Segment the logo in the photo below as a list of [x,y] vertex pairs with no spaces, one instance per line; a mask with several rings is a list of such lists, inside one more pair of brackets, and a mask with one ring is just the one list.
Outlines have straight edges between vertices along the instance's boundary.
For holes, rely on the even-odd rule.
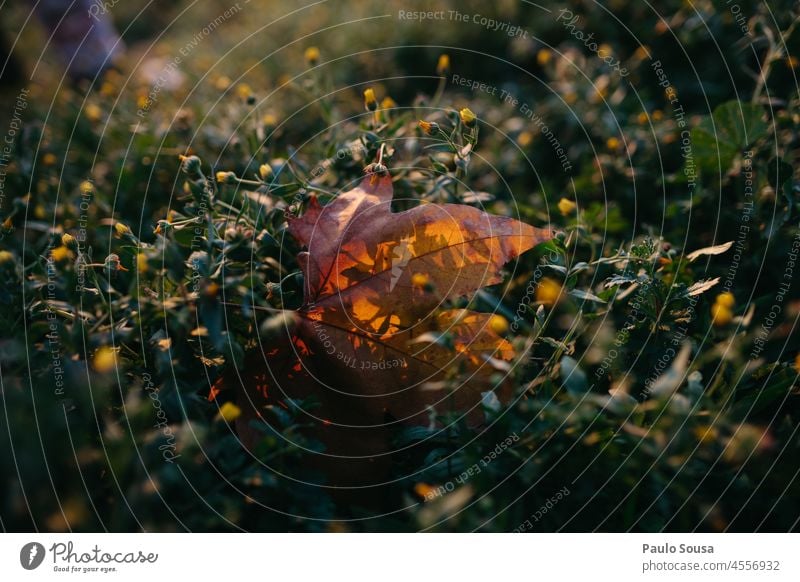
[[27,570],[33,570],[40,566],[45,557],[45,549],[42,544],[35,542],[29,542],[23,546],[20,552],[20,562],[23,568]]

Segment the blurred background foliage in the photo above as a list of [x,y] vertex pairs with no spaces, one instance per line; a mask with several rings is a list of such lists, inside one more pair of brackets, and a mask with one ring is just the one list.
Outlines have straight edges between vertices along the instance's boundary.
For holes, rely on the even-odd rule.
[[[3,34],[10,39],[22,30],[14,54],[33,79],[3,81],[4,132],[23,88],[27,92],[0,205],[0,373],[2,380],[0,523],[4,530],[89,531],[323,531],[794,530],[800,517],[798,482],[798,284],[786,271],[797,252],[798,36],[792,2],[717,1],[641,3],[573,1],[543,9],[527,2],[322,2],[305,7],[295,2],[216,1],[162,5],[115,4],[109,9],[128,47],[123,58],[95,81],[63,81],[58,55],[41,51],[47,34],[28,23],[21,6],[3,7]],[[240,414],[224,389],[210,402],[212,388],[253,349],[258,331],[270,332],[264,310],[298,307],[303,295],[294,241],[285,236],[285,213],[301,211],[312,191],[327,197],[355,181],[383,143],[399,200],[457,201],[563,230],[564,237],[518,259],[506,283],[469,298],[472,305],[501,313],[511,324],[508,336],[527,357],[513,371],[518,397],[508,408],[487,407],[487,426],[477,432],[455,422],[448,432],[422,428],[398,431],[392,483],[381,506],[328,496],[304,462],[303,420],[290,409],[274,411],[273,427],[253,453],[241,449],[230,423]],[[416,126],[419,118],[455,128],[462,106],[478,114],[481,139],[464,160]],[[558,17],[563,8],[580,17],[577,25],[628,70],[624,78],[570,34]],[[403,20],[397,13],[418,10],[456,10],[469,20]],[[460,477],[512,434],[520,439],[475,474]],[[571,164],[567,170],[524,104],[553,132]],[[521,27],[525,34],[490,30],[471,19],[475,14]],[[453,74],[498,88],[493,94],[452,84]],[[364,110],[362,92],[370,86],[381,104],[377,118]],[[687,254],[732,240],[728,251]],[[692,149],[681,151],[688,131]]]

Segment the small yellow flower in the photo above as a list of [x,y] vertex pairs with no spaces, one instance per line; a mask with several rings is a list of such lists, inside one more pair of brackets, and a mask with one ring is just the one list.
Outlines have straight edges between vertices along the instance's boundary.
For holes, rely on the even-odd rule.
[[228,423],[235,421],[242,413],[242,410],[235,404],[231,402],[225,402],[220,408],[218,414],[218,418]]
[[236,92],[239,97],[244,100],[248,99],[253,93],[251,88],[248,84],[244,83],[239,83],[236,88]]
[[609,150],[615,151],[620,148],[620,143],[621,143],[619,139],[615,137],[609,137],[606,142],[606,145]]
[[569,216],[576,210],[577,204],[566,198],[561,198],[558,203],[558,208],[563,217]]
[[42,163],[47,166],[52,166],[56,164],[57,162],[57,157],[52,153],[47,153],[43,155],[42,159]]
[[320,57],[320,52],[318,48],[314,46],[306,48],[304,55],[306,61],[309,66],[314,66],[319,63]]
[[236,180],[236,175],[234,172],[226,171],[217,171],[215,177],[217,182],[222,184],[229,183],[234,183]]
[[262,164],[259,168],[259,175],[261,179],[266,181],[267,179],[271,178],[273,174],[273,170],[269,164]]
[[36,218],[40,220],[43,220],[46,216],[46,210],[44,206],[40,204],[37,204],[34,208],[33,213]]
[[731,322],[733,318],[733,311],[728,307],[719,303],[715,303],[711,308],[712,323],[717,327],[721,327],[725,326]]
[[463,124],[468,127],[474,127],[477,119],[476,115],[468,108],[464,108],[459,111],[459,116]]
[[6,250],[0,250],[0,265],[5,265],[14,261],[14,255],[10,252]]
[[104,374],[110,372],[116,368],[117,364],[117,353],[116,349],[106,346],[105,346],[98,349],[95,353],[93,360],[93,368],[99,373]]
[[601,59],[612,54],[612,48],[610,45],[603,43],[598,48],[597,54]]
[[385,96],[382,101],[380,105],[381,109],[391,109],[397,107],[397,103],[389,96]]
[[77,246],[77,242],[74,236],[68,233],[64,233],[61,237],[61,241],[63,246],[67,248],[72,249]]
[[372,88],[368,88],[363,92],[364,102],[366,109],[370,111],[374,111],[377,107],[377,103],[374,91]]
[[84,112],[87,119],[92,122],[97,122],[101,120],[102,114],[102,110],[98,105],[90,103],[85,107]]
[[800,63],[800,61],[797,57],[793,56],[788,56],[786,59],[786,63],[789,68],[793,69],[797,68]]
[[418,125],[426,134],[431,135],[436,132],[439,128],[438,124],[434,122],[430,122],[419,120]]
[[692,431],[695,436],[701,444],[708,444],[713,442],[717,439],[718,435],[718,431],[712,426],[696,426]]
[[114,223],[115,237],[117,238],[121,238],[126,235],[131,234],[131,230],[126,224],[119,222]]
[[225,91],[230,87],[231,83],[231,79],[225,75],[217,77],[214,83],[215,89],[219,91]]
[[524,131],[519,134],[517,138],[517,142],[520,147],[526,147],[532,143],[533,139],[533,133],[526,131]]
[[421,498],[427,500],[433,498],[435,495],[436,489],[430,485],[424,482],[420,482],[415,484],[414,488],[414,492]]
[[147,272],[149,268],[147,255],[143,253],[138,253],[136,259],[136,263],[138,272],[143,273]]
[[413,286],[419,288],[423,288],[428,285],[429,281],[428,276],[422,273],[416,273],[412,275],[411,282]]
[[219,285],[215,282],[212,281],[205,287],[204,292],[206,296],[213,299],[218,296],[219,290]]
[[51,256],[52,260],[58,263],[62,262],[70,258],[71,252],[66,246],[59,246],[51,250]]
[[493,314],[490,318],[489,322],[489,326],[492,331],[499,335],[503,335],[507,332],[509,328],[509,324],[506,318],[501,315],[497,314]]
[[652,114],[652,117],[654,121],[659,121],[663,119],[663,112],[660,110],[654,110]]
[[277,126],[277,118],[274,114],[268,113],[262,118],[262,122],[265,127],[270,128]]
[[545,48],[543,48],[538,51],[536,56],[537,62],[540,66],[545,66],[551,61],[552,57],[552,50]]
[[445,54],[441,54],[438,60],[436,70],[437,74],[441,76],[446,75],[450,70],[450,60],[449,55]]
[[547,306],[552,306],[559,300],[562,290],[561,285],[555,280],[548,278],[544,278],[539,284],[536,289],[536,301]]
[[640,112],[637,117],[637,121],[640,125],[644,125],[648,123],[649,117],[649,115],[645,112]]
[[94,189],[94,187],[93,183],[87,180],[85,180],[80,184],[80,189],[81,193],[85,195],[88,194],[92,193]]
[[730,309],[735,305],[735,299],[734,295],[730,292],[725,292],[718,295],[715,300],[716,303]]
[[100,94],[105,97],[113,96],[115,92],[115,88],[113,84],[109,82],[103,82],[100,88]]

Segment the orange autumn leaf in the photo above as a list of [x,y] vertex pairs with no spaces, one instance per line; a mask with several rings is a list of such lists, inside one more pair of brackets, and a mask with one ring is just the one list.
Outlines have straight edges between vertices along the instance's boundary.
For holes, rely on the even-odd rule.
[[[501,400],[509,398],[507,383],[492,383],[492,376],[515,356],[511,344],[492,329],[491,314],[441,308],[442,303],[503,281],[501,268],[517,256],[553,236],[549,229],[539,229],[507,217],[495,216],[462,204],[424,204],[402,212],[391,212],[393,189],[389,173],[368,175],[358,187],[344,193],[324,207],[313,197],[302,216],[288,219],[288,232],[306,249],[297,257],[304,275],[304,307],[282,318],[280,329],[265,340],[264,352],[253,355],[240,373],[238,403],[244,412],[237,422],[240,437],[250,446],[261,434],[252,427],[265,405],[313,397],[320,406],[302,412],[319,427],[317,436],[327,448],[322,456],[334,485],[365,484],[364,464],[374,476],[388,463],[388,436],[397,425],[428,423],[430,409],[459,411],[473,423],[482,420],[481,393],[493,389]],[[414,284],[424,277],[425,285]]]

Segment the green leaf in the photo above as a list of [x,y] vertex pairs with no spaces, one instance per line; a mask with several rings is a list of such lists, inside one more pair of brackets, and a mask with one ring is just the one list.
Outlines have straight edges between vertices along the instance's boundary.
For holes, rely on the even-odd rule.
[[707,116],[691,132],[691,146],[697,166],[702,170],[726,173],[736,157],[749,145],[766,135],[769,125],[764,119],[763,109],[757,105],[735,101],[730,101],[719,106],[715,109],[712,116]]

